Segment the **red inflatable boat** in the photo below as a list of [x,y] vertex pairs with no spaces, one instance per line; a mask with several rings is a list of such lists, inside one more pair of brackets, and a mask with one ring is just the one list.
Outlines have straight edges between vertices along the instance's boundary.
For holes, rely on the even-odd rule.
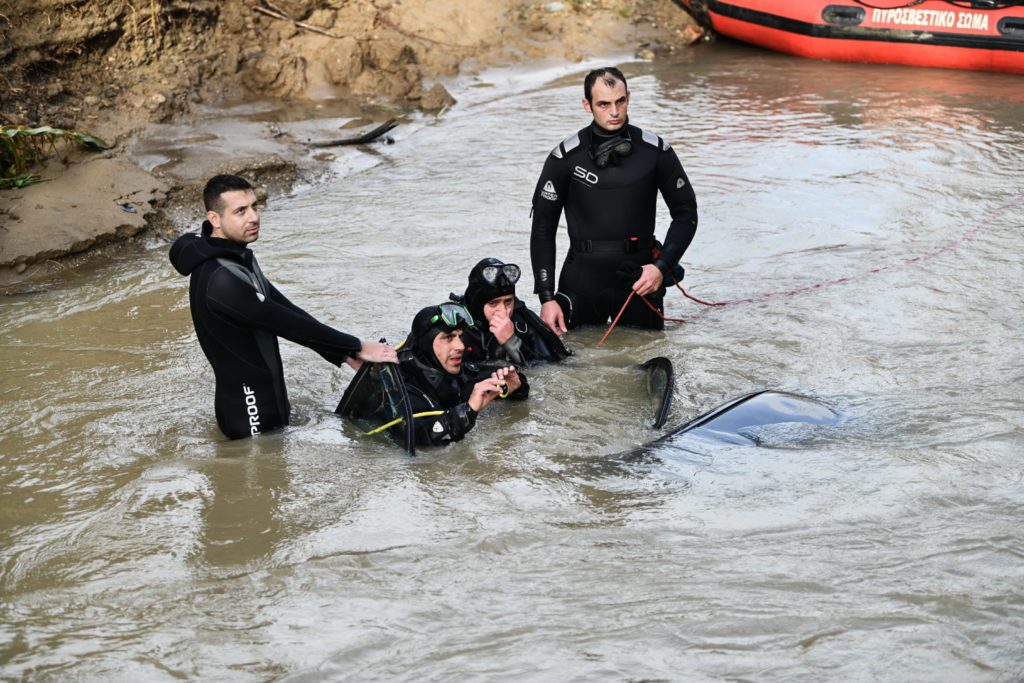
[[949,68],[995,71],[1024,74],[1024,0],[850,0],[835,2],[811,0],[679,0],[700,20],[722,35],[770,49],[798,56],[837,61],[870,62]]

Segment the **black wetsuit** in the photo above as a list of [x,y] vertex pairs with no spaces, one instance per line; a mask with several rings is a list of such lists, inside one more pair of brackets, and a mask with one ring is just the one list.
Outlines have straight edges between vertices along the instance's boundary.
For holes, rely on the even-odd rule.
[[437,446],[460,440],[475,426],[477,413],[469,407],[468,400],[474,387],[475,369],[464,365],[459,375],[452,375],[437,367],[434,363],[425,362],[412,350],[402,350],[399,355],[402,374],[405,381],[413,414],[443,410],[441,415],[414,418],[415,439],[418,446]]
[[[453,375],[439,368],[437,362],[425,361],[418,350],[405,348],[399,354],[400,366],[409,396],[411,410],[414,415],[426,412],[444,411],[441,415],[422,416],[414,419],[415,438],[417,446],[438,446],[461,440],[475,426],[477,414],[467,403],[475,384],[491,374],[487,371],[465,360],[458,375]],[[529,388],[525,377],[520,375],[522,386],[506,398],[513,400],[522,400],[528,398]]]
[[263,275],[251,250],[225,239],[187,234],[180,237],[171,248],[170,261],[181,274],[190,276],[190,307],[197,338],[216,376],[215,411],[220,430],[230,438],[243,438],[287,425],[290,409],[277,340],[279,336],[312,349],[336,366],[361,350],[361,340],[320,323],[281,294]]
[[[586,324],[602,324],[619,311],[639,274],[639,266],[653,262],[667,278],[694,237],[698,220],[695,194],[675,152],[663,139],[629,124],[612,136],[592,123],[558,145],[547,158],[534,194],[531,251],[536,290],[542,303],[555,299],[560,303],[570,327]],[[661,329],[664,321],[636,297],[622,315],[622,324]],[[604,169],[595,162],[593,150],[610,137],[629,137],[632,152],[625,156],[614,156]],[[557,297],[555,287],[556,230],[564,207],[571,244],[559,278]],[[672,219],[658,257],[653,254],[657,196],[659,190],[669,208]],[[664,287],[647,299],[663,312]]]
[[[463,338],[465,346],[464,359],[480,366],[494,367],[501,365],[511,364],[519,368],[546,361],[558,362],[572,354],[558,337],[522,300],[515,298],[511,318],[515,331],[513,335],[504,345],[500,344],[491,332],[487,321],[482,315],[473,328],[467,330]],[[462,299],[453,295],[453,300]],[[494,361],[506,361],[500,363]]]

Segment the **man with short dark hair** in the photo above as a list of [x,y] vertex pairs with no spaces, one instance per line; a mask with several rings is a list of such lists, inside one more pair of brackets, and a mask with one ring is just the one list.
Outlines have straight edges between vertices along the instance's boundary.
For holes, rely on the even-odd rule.
[[266,279],[248,245],[259,239],[260,211],[254,190],[243,177],[219,174],[208,181],[203,193],[206,215],[201,234],[185,234],[178,238],[170,250],[170,261],[181,274],[190,276],[189,302],[196,335],[216,377],[215,408],[217,423],[223,433],[231,439],[256,435],[288,424],[290,409],[278,344],[279,336],[312,349],[336,366],[346,361],[355,368],[363,361],[398,362],[395,350],[386,344],[364,341],[324,325],[289,300]]
[[[531,250],[536,292],[542,304],[541,319],[558,334],[582,324],[602,324],[619,312],[632,291],[636,294],[622,314],[622,324],[662,330],[665,283],[695,235],[698,220],[695,194],[676,154],[664,139],[630,124],[627,115],[630,96],[624,75],[615,66],[592,70],[585,78],[583,108],[594,117],[590,125],[565,139],[549,154],[534,193]],[[564,208],[571,244],[555,290],[556,232]],[[672,220],[662,246],[655,239],[656,202],[659,191],[669,208]],[[645,296],[656,312],[640,299]]]

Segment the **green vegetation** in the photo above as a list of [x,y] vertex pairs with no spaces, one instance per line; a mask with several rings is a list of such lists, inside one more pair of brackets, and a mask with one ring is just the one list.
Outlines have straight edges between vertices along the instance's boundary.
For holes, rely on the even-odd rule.
[[76,146],[97,150],[107,150],[112,146],[101,139],[86,132],[65,130],[48,126],[31,127],[16,125],[9,119],[3,116],[4,122],[0,123],[0,189],[20,188],[42,181],[41,177],[29,173],[29,170],[57,153],[59,144],[63,146],[65,151]]

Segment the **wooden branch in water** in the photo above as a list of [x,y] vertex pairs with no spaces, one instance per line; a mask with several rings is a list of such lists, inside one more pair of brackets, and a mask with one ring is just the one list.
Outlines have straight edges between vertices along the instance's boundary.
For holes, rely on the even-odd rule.
[[374,140],[380,137],[394,128],[398,125],[396,119],[391,119],[370,131],[354,138],[346,138],[317,142],[307,143],[311,147],[315,147],[319,148],[336,146],[365,144]]

